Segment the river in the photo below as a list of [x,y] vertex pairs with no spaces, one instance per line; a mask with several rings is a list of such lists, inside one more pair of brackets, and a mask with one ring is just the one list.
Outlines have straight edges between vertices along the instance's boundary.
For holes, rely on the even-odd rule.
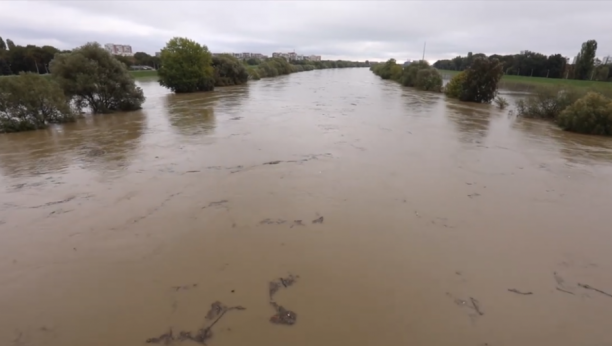
[[[208,345],[417,345],[490,346],[513,345],[595,346],[611,344],[612,296],[612,243],[610,221],[612,190],[612,140],[565,133],[546,123],[521,120],[490,105],[465,104],[382,80],[366,69],[340,69],[298,73],[201,94],[171,95],[154,80],[140,80],[147,99],[142,111],[85,118],[76,123],[34,132],[0,135],[0,345],[93,346],[145,345],[145,341],[167,332],[196,331],[212,322],[204,317],[214,301],[247,309],[229,311],[213,326]],[[293,326],[270,323],[276,309],[270,304],[269,282],[291,274],[300,276],[293,285],[280,288],[273,300],[298,315]]]

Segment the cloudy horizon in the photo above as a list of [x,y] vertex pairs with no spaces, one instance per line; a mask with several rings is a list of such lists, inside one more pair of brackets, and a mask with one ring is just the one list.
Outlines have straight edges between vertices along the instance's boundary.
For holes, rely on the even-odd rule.
[[561,2],[541,1],[351,1],[144,1],[1,1],[0,6],[0,37],[13,40],[18,45],[51,45],[61,49],[71,49],[91,41],[131,45],[134,52],[142,51],[151,54],[159,51],[170,38],[177,36],[189,38],[206,45],[213,52],[250,52],[268,54],[277,51],[295,51],[300,54],[321,55],[323,59],[333,59],[383,61],[393,57],[399,61],[422,58],[423,43],[427,41],[426,60],[448,59],[469,52],[491,54],[514,54],[527,49],[548,55],[559,53],[569,57],[575,56],[583,42],[593,38],[598,41],[597,57],[612,55],[612,37],[607,33],[612,32],[612,2],[565,1]]

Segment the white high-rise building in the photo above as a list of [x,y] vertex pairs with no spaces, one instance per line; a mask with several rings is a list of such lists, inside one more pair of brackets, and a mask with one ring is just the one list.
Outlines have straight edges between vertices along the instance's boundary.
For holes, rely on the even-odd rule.
[[104,45],[104,48],[110,53],[114,55],[129,56],[133,56],[132,47],[129,45],[125,45],[108,43]]

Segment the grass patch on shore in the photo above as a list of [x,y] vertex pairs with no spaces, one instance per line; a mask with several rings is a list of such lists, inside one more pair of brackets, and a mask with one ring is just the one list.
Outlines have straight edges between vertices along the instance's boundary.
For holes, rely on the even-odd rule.
[[[503,88],[506,86],[510,87],[517,86],[533,87],[544,86],[567,86],[577,88],[602,89],[608,89],[612,90],[612,82],[608,82],[584,80],[562,79],[535,77],[511,75],[504,75],[500,82],[500,87]],[[461,71],[445,70],[439,70],[440,74],[442,74],[444,78],[450,78],[459,73]]]

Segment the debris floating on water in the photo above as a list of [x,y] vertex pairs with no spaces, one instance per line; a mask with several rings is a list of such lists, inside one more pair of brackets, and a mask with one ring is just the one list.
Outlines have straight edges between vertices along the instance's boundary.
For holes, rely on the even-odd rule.
[[297,318],[297,314],[293,311],[289,310],[278,304],[273,300],[273,297],[277,291],[281,288],[287,288],[295,283],[299,276],[295,276],[291,274],[288,277],[273,281],[269,282],[269,290],[270,304],[275,310],[277,313],[270,317],[270,322],[277,324],[292,325],[296,323]]
[[522,295],[531,295],[534,293],[530,292],[524,292],[514,289],[508,289],[509,292],[511,292]]
[[312,223],[323,223],[324,219],[324,217],[322,216],[312,221]]
[[213,336],[212,328],[228,311],[235,310],[245,310],[244,306],[239,306],[227,307],[219,301],[215,301],[206,315],[205,319],[212,322],[207,326],[200,328],[197,332],[193,333],[189,331],[181,331],[176,336],[171,328],[168,332],[164,333],[157,337],[153,337],[146,340],[145,343],[170,345],[175,341],[186,341],[188,340],[202,345],[206,345],[206,341]]

